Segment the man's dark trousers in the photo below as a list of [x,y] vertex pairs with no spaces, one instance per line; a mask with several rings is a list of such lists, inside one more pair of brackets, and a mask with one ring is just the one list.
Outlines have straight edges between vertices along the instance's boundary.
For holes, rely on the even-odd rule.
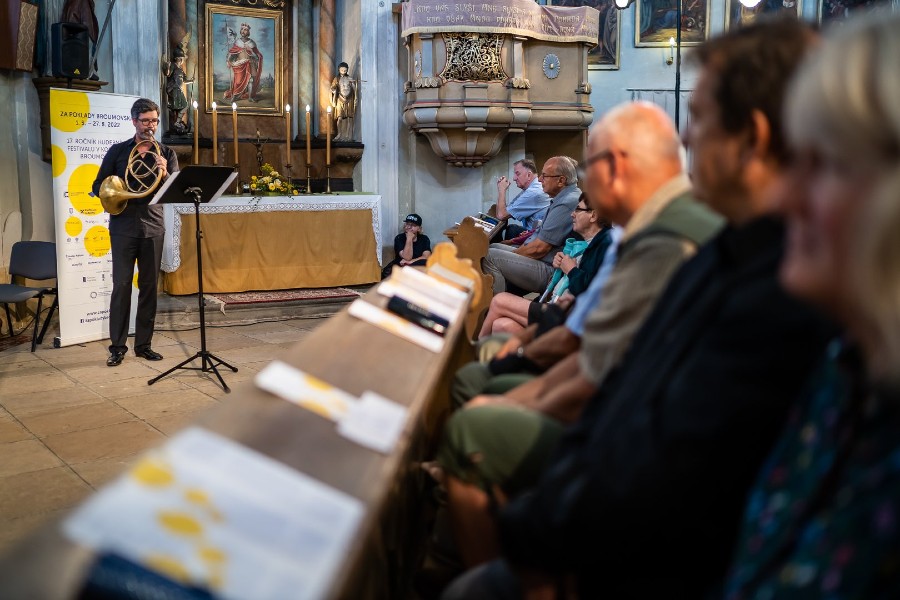
[[109,325],[110,329],[110,352],[127,352],[127,342],[134,264],[137,260],[139,292],[136,319],[136,327],[134,349],[137,353],[150,348],[154,328],[157,305],[158,278],[164,239],[163,235],[139,238],[112,234],[111,239],[111,249],[113,260],[113,287],[110,305]]

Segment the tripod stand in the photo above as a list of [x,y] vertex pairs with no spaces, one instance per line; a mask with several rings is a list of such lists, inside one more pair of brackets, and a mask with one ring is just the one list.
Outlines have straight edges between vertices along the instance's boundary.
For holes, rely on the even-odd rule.
[[[206,344],[205,308],[203,286],[202,249],[202,231],[200,227],[200,218],[199,207],[205,195],[201,187],[197,186],[183,187],[183,195],[192,197],[196,222],[196,241],[199,313],[201,346],[199,351],[187,359],[148,381],[148,386],[180,369],[201,371],[205,373],[212,372],[217,377],[225,392],[231,392],[218,370],[217,366],[223,366],[236,373],[238,369],[208,351]],[[226,186],[235,178],[232,174],[222,186],[217,194],[208,197],[217,197]],[[184,366],[199,358],[201,362],[201,367]],[[158,195],[162,197],[161,202],[172,201],[166,199],[166,189],[162,189]],[[178,175],[180,175],[192,168],[188,167]],[[216,167],[210,167],[214,169],[223,169]],[[171,197],[175,190],[168,195]],[[189,175],[186,179],[191,179]]]

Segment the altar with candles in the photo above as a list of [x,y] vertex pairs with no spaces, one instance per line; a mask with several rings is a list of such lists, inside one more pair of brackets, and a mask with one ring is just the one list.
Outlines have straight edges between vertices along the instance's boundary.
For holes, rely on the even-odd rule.
[[[302,196],[222,196],[216,202],[200,206],[203,235],[203,286],[205,292],[224,293],[260,290],[331,287],[372,283],[380,278],[382,252],[380,195],[346,193],[341,194]],[[165,237],[162,262],[164,290],[171,295],[197,294],[196,265],[196,247],[194,237],[194,206],[187,205],[165,205]]]

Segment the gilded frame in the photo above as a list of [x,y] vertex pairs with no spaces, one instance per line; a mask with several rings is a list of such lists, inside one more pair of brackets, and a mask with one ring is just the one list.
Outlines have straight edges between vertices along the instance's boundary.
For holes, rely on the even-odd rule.
[[669,38],[676,37],[675,16],[676,2],[682,2],[682,47],[696,46],[707,40],[709,36],[710,6],[711,0],[637,0],[634,6],[635,36],[635,47],[670,47]]
[[[205,111],[211,114],[213,101],[217,102],[217,110],[230,112],[232,102],[237,103],[237,113],[244,114],[284,116],[284,98],[283,52],[284,26],[282,11],[268,9],[206,4],[206,50]],[[242,28],[243,23],[249,26],[249,41],[254,44],[245,43]],[[251,48],[241,48],[242,44]]]

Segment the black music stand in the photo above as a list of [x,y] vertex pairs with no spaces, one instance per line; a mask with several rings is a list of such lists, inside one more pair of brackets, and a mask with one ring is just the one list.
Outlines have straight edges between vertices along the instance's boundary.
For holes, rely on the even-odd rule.
[[[201,243],[202,237],[199,208],[200,204],[210,203],[220,197],[237,176],[236,172],[229,167],[191,165],[171,175],[149,204],[186,204],[185,198],[194,203],[196,222],[196,237],[198,297],[200,321],[201,349],[194,355],[148,381],[148,386],[179,369],[192,370],[215,373],[225,392],[231,391],[217,369],[220,364],[235,372],[239,370],[207,350],[205,330],[205,308],[203,288],[203,277]],[[184,366],[198,358],[201,358],[201,367]]]

